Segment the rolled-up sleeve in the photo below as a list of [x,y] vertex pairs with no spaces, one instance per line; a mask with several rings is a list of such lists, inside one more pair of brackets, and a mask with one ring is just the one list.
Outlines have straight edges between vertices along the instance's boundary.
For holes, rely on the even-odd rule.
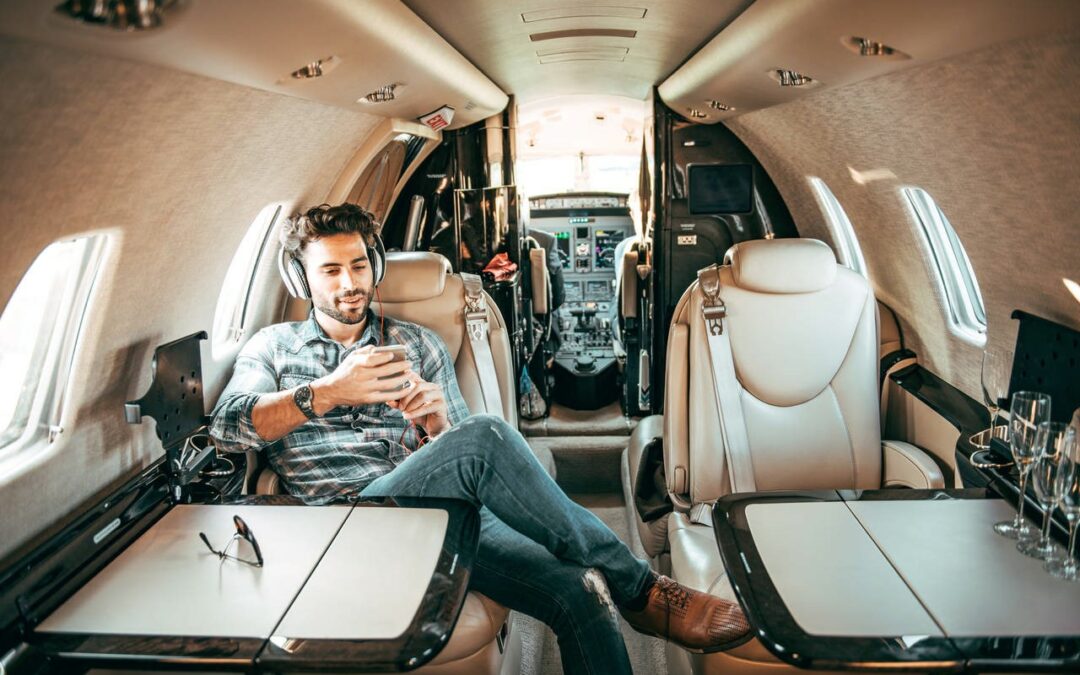
[[252,410],[261,395],[278,391],[278,380],[274,365],[273,353],[264,334],[258,333],[248,342],[236,359],[233,375],[213,410],[209,433],[219,450],[226,452],[239,452],[259,449],[269,444],[256,432],[252,419]]

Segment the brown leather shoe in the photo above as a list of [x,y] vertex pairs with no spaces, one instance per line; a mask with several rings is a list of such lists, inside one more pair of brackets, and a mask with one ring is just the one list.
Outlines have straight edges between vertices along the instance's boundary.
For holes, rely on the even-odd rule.
[[660,575],[649,592],[646,607],[640,611],[620,610],[623,617],[637,631],[671,641],[687,649],[715,651],[727,647],[734,647],[749,638],[749,624],[738,604],[684,587],[668,577]]

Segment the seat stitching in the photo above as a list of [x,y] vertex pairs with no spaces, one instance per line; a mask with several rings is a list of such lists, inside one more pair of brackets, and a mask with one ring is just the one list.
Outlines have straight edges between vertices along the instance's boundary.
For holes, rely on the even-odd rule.
[[852,489],[857,489],[858,463],[854,449],[854,445],[843,410],[831,381],[827,387],[833,396],[836,407],[842,422],[842,426],[848,441],[849,451],[852,461]]

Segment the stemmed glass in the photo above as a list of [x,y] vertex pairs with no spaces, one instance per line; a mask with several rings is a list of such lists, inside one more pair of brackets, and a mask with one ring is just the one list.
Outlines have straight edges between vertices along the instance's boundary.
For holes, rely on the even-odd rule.
[[1018,550],[1028,556],[1043,560],[1051,560],[1059,557],[1061,550],[1049,537],[1049,530],[1057,498],[1055,485],[1063,456],[1071,455],[1075,446],[1075,430],[1070,426],[1060,422],[1049,421],[1039,424],[1036,435],[1036,444],[1039,449],[1039,456],[1032,471],[1032,483],[1035,495],[1044,511],[1043,529],[1039,540],[1021,541],[1017,546]]
[[[1080,442],[1074,440],[1070,452],[1062,457],[1055,484],[1055,494],[1058,504],[1065,516],[1069,525],[1069,536],[1068,545],[1063,559],[1047,561],[1045,568],[1052,576],[1071,581],[1080,582],[1080,566],[1075,558],[1075,543],[1078,523],[1080,523]],[[1074,426],[1074,439],[1077,430]]]
[[1036,439],[1038,426],[1049,419],[1051,402],[1048,395],[1036,392],[1021,391],[1014,393],[1010,410],[1009,429],[1010,448],[1019,473],[1019,502],[1017,514],[1013,521],[1003,521],[994,525],[995,532],[1008,538],[1021,540],[1028,539],[1033,533],[1033,529],[1023,518],[1023,508],[1028,476],[1038,455],[1039,451]]
[[[996,349],[987,349],[983,352],[981,368],[981,385],[984,404],[987,408],[990,419],[990,429],[994,429],[996,420],[1000,411],[1001,401],[1006,398],[1013,358],[1013,354],[1010,350]],[[993,432],[989,435],[993,438]]]
[[[989,428],[972,435],[969,440],[972,445],[981,450],[987,450],[995,438],[1007,440],[1007,425],[997,425],[1002,400],[1006,400],[1013,358],[1013,351],[1001,349],[986,349],[983,353],[981,367],[980,380],[983,402],[989,414]],[[984,468],[998,468],[1004,465],[972,457],[972,464]]]

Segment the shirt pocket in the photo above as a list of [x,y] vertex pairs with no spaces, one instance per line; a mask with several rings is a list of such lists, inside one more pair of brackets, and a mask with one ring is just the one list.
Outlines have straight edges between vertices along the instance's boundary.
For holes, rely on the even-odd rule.
[[283,391],[310,384],[316,377],[312,374],[293,372],[287,372],[279,375],[278,381],[279,385],[279,391]]
[[354,407],[351,412],[355,425],[359,425],[366,428],[376,426],[394,426],[395,423],[400,424],[403,418],[401,412],[384,404],[370,404]]

